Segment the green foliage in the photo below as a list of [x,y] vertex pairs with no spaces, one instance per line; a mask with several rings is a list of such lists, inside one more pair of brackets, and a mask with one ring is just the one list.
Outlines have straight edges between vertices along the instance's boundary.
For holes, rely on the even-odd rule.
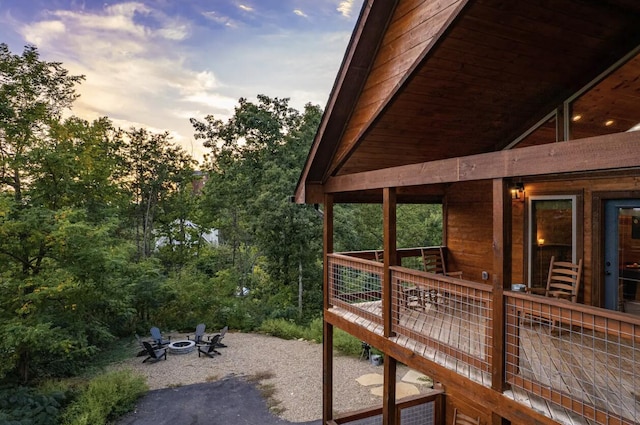
[[321,117],[321,111],[317,106],[307,105],[303,114],[289,107],[287,99],[280,99],[259,95],[257,104],[241,98],[233,116],[227,123],[208,115],[203,121],[192,119],[196,134],[212,152],[207,165],[209,178],[201,202],[203,222],[220,230],[223,242],[231,248],[231,267],[235,268],[244,288],[249,289],[253,297],[260,298],[270,317],[294,317],[300,320],[317,315],[321,308],[321,244],[322,220],[311,207],[295,205],[289,201]]
[[[383,241],[382,216],[382,206],[378,204],[338,204],[335,208],[335,248],[337,252],[381,249]],[[397,242],[398,248],[442,245],[442,206],[430,204],[424,205],[402,204],[397,207]]]
[[[144,129],[132,128],[123,135],[124,141],[122,145],[121,154],[124,164],[128,172],[122,182],[132,199],[128,213],[135,232],[135,238],[139,259],[151,256],[154,236],[155,222],[163,219],[166,227],[176,218],[185,219],[188,212],[183,209],[186,199],[193,195],[187,189],[193,179],[195,160],[181,148],[171,143],[169,133],[153,134]],[[176,208],[180,211],[170,211]],[[180,238],[185,239],[183,234]]]
[[66,425],[103,425],[119,417],[133,409],[135,403],[148,389],[143,377],[135,375],[130,371],[124,371],[112,372],[98,376],[89,382],[87,388],[82,391],[77,399],[70,404],[63,414],[62,423]]
[[0,423],[8,425],[54,425],[58,423],[61,405],[65,398],[64,393],[59,391],[53,392],[42,392],[32,388],[24,387],[4,387],[0,389]]
[[292,339],[303,339],[307,337],[308,333],[307,329],[291,321],[283,319],[267,319],[259,326],[259,331],[266,334],[280,338],[289,340]]
[[[259,328],[259,332],[285,339],[303,339],[313,341],[320,344],[323,340],[323,330],[322,319],[317,318],[310,322],[308,326],[302,326],[288,320],[282,319],[273,319],[265,320]],[[336,350],[344,355],[357,356],[361,354],[362,348],[361,341],[342,330],[334,328],[333,343]]]

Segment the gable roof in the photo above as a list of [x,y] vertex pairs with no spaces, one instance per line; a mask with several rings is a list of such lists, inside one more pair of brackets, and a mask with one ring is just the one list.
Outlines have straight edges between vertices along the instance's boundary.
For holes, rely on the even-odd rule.
[[368,0],[364,6],[296,191],[297,202],[318,201],[319,187],[331,177],[496,151],[502,149],[582,87],[640,44],[640,3],[632,0],[603,1],[587,0],[523,1],[477,0],[400,0],[396,2]]

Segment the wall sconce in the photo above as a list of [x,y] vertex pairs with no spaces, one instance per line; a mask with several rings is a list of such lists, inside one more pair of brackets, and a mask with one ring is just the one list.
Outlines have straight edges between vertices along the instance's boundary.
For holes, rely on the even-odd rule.
[[522,183],[515,183],[511,190],[511,194],[512,200],[524,201],[524,184]]
[[545,239],[543,238],[538,238],[538,246],[540,246],[540,247],[544,245],[545,241]]

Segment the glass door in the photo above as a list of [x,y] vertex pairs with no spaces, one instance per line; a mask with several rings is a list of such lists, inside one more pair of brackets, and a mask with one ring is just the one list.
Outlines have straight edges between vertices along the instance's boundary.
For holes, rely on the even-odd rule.
[[528,225],[528,285],[532,288],[546,288],[547,279],[550,261],[552,256],[558,261],[566,261],[576,263],[576,196],[570,195],[562,195],[558,196],[529,196]]
[[640,314],[640,200],[636,199],[606,200],[605,207],[605,242],[604,265],[604,307],[608,309]]

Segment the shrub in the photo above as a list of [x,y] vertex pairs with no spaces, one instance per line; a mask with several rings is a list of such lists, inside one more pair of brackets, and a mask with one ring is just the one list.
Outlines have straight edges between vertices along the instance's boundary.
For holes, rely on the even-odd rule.
[[[320,343],[323,341],[323,333],[322,318],[317,318],[312,321],[308,327],[303,327],[292,322],[282,319],[272,319],[264,321],[258,330],[264,333],[285,339],[297,339],[301,338]],[[335,349],[339,352],[346,355],[359,356],[362,350],[361,341],[357,338],[340,329],[334,328],[333,344]]]
[[89,382],[87,388],[82,391],[80,395],[65,411],[63,417],[63,425],[103,425],[132,410],[137,399],[145,393],[148,389],[143,377],[135,375],[126,370],[124,371],[112,372],[98,376]]
[[58,419],[61,403],[64,398],[63,392],[44,393],[32,388],[24,387],[4,387],[0,389],[0,423],[12,425],[53,425],[58,423]]
[[285,319],[267,319],[261,325],[258,331],[284,339],[293,339],[306,338],[308,332],[306,329],[292,322]]

